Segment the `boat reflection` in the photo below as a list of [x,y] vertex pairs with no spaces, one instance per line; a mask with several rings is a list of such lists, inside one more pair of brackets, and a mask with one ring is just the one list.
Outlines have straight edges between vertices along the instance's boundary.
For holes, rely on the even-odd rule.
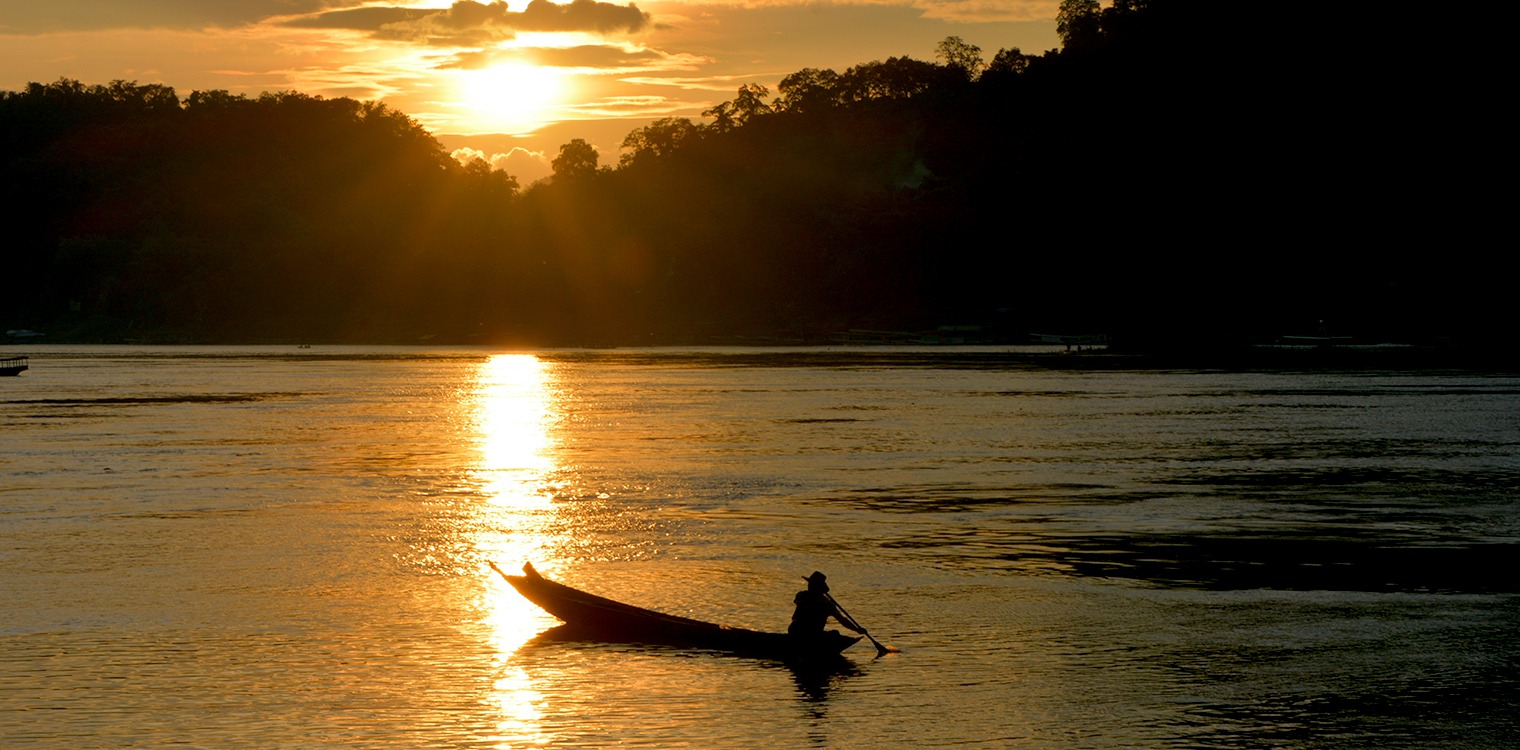
[[477,510],[475,544],[483,599],[481,603],[499,670],[491,702],[499,712],[497,742],[504,747],[547,744],[550,740],[542,728],[544,698],[530,674],[510,658],[526,642],[555,621],[520,597],[484,564],[492,560],[548,559],[555,542],[556,512],[552,501],[551,478],[555,469],[553,428],[561,399],[551,367],[533,355],[497,355],[478,366],[472,390],[466,398],[478,458],[470,480],[484,499]]
[[852,661],[842,656],[836,660],[822,664],[790,664],[786,665],[792,674],[799,699],[808,715],[818,720],[826,718],[824,707],[831,693],[848,679],[862,674],[860,668]]
[[582,648],[599,652],[610,650],[629,653],[692,656],[756,664],[766,669],[784,669],[790,672],[797,688],[799,699],[808,704],[820,704],[827,700],[831,692],[849,678],[862,674],[860,667],[851,659],[841,654],[801,661],[770,658],[712,649],[701,649],[653,643],[609,641],[604,634],[593,632],[567,624],[562,624],[538,633],[523,644],[522,649],[526,651],[544,648]]

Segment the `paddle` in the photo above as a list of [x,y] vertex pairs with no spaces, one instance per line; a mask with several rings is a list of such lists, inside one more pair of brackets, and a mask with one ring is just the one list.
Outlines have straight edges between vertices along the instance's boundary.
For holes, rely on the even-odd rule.
[[824,593],[825,597],[832,603],[839,613],[849,620],[849,625],[868,638],[877,650],[878,657],[891,653],[900,653],[900,649],[885,645],[872,636],[828,593]]

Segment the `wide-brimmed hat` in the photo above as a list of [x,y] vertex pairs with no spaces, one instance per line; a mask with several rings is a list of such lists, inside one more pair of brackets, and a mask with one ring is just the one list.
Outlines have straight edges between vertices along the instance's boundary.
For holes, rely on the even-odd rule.
[[806,580],[810,583],[824,583],[826,580],[826,576],[821,572],[815,571],[810,575],[805,577],[804,580]]

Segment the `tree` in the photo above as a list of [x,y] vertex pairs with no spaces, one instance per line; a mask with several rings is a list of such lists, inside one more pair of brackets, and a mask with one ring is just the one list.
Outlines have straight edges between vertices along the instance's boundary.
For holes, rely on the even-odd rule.
[[734,115],[738,124],[742,125],[755,117],[770,113],[772,108],[764,101],[771,95],[769,89],[763,85],[755,83],[741,85],[733,102]]
[[1097,41],[1101,34],[1101,22],[1102,12],[1098,0],[1061,0],[1057,15],[1057,33],[1061,37],[1064,48],[1069,49],[1090,46]]
[[952,35],[942,40],[936,48],[936,57],[947,67],[960,70],[968,80],[976,80],[986,65],[982,58],[982,51],[980,47],[969,43],[960,37]]
[[246,107],[252,103],[246,96],[240,94],[235,95],[225,90],[195,90],[188,96],[185,105],[186,109],[206,111],[215,110],[229,110],[235,107]]
[[772,108],[763,101],[770,95],[768,88],[760,84],[743,84],[738,90],[734,100],[721,103],[703,112],[703,116],[715,118],[712,127],[715,132],[723,133],[745,124],[754,117],[770,113]]
[[1031,56],[1025,56],[1017,46],[1012,48],[1000,48],[993,58],[987,69],[987,73],[1010,74],[1021,74],[1028,68]]
[[778,96],[773,107],[777,112],[812,112],[833,107],[839,103],[840,95],[839,85],[840,77],[833,69],[804,68],[784,77],[778,85]]
[[579,179],[594,175],[598,169],[599,154],[596,149],[583,139],[576,138],[561,146],[558,156],[550,163],[556,180]]
[[657,120],[647,126],[633,130],[625,138],[621,145],[627,152],[620,157],[620,166],[627,166],[639,161],[670,156],[684,143],[700,137],[702,128],[686,118],[667,117]]
[[118,80],[111,81],[105,90],[112,100],[120,104],[126,105],[130,108],[145,111],[176,111],[180,109],[180,101],[174,89],[168,86],[159,84],[149,84],[141,85],[134,81]]
[[516,196],[520,186],[517,179],[503,170],[494,169],[489,162],[477,157],[460,166],[460,168],[471,186],[485,195],[500,198],[510,198]]
[[714,119],[710,127],[716,132],[725,133],[733,129],[736,124],[736,120],[733,109],[733,103],[729,101],[724,101],[702,112],[702,116]]
[[875,61],[851,67],[841,78],[839,88],[843,101],[856,102],[886,99],[907,99],[924,92],[943,80],[946,69],[932,63],[920,61],[905,56],[889,58],[885,61]]

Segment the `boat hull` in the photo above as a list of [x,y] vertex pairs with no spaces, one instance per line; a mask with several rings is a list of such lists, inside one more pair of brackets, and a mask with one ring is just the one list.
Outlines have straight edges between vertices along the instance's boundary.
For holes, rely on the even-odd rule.
[[556,638],[646,644],[709,650],[790,661],[838,658],[842,651],[860,640],[832,631],[810,638],[726,626],[667,614],[626,604],[592,594],[543,578],[529,564],[524,566],[524,576],[510,575],[497,571],[523,596],[567,624],[556,633]]

